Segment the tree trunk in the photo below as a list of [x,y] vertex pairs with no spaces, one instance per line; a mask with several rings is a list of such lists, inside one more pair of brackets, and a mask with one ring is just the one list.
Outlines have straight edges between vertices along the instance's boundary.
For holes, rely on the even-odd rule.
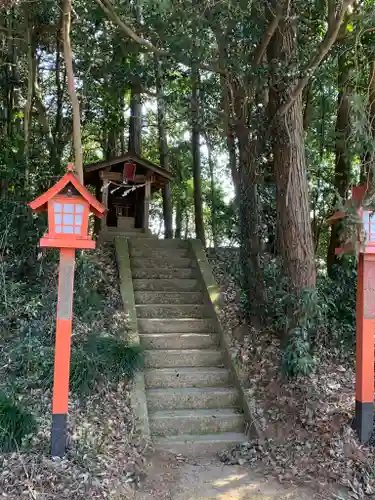
[[219,245],[218,239],[217,222],[216,199],[215,179],[214,174],[214,162],[212,156],[212,145],[207,134],[205,137],[208,154],[208,162],[210,175],[211,207],[211,225],[213,244],[214,248],[217,249]]
[[[229,167],[235,192],[235,200],[238,205],[239,185],[239,175],[237,161],[237,153],[236,149],[234,128],[232,124],[233,118],[231,108],[231,104],[232,98],[230,88],[230,84],[226,76],[222,74],[220,76],[220,81],[222,101],[222,109],[224,114],[223,123],[224,132],[226,137],[227,146],[229,158]],[[228,57],[227,50],[227,44],[225,38],[218,32],[216,36],[219,50],[219,62],[221,70],[226,70],[227,68]]]
[[29,22],[27,10],[25,8],[26,31],[28,68],[27,85],[27,97],[24,109],[24,148],[25,170],[25,190],[28,190],[29,186],[30,166],[30,137],[31,115],[34,93],[34,83],[36,74],[35,47],[32,35],[31,27]]
[[[351,163],[347,144],[349,140],[351,131],[350,122],[350,97],[351,93],[350,74],[350,68],[346,53],[342,53],[339,57],[338,62],[338,89],[339,91],[337,105],[336,136],[336,141],[335,146],[336,152],[334,186],[341,199],[346,199],[351,179]],[[340,265],[340,261],[335,254],[335,249],[340,246],[339,223],[332,225],[327,257],[327,268],[328,274],[333,277],[333,265]]]
[[[160,166],[169,172],[169,157],[166,127],[166,115],[165,102],[163,93],[164,89],[163,72],[159,59],[156,55],[154,59],[155,65],[156,86],[157,96],[157,110],[158,132],[159,146]],[[163,203],[164,233],[165,238],[173,238],[173,225],[172,221],[173,213],[171,188],[170,183],[166,183],[162,191]]]
[[[131,84],[130,118],[129,123],[129,137],[128,150],[138,155],[141,156],[142,146],[141,142],[142,134],[142,113],[141,90],[141,86],[138,77],[135,77]],[[142,24],[142,9],[141,0],[136,0],[133,4],[134,14],[136,20],[139,25]]]
[[285,273],[289,279],[292,290],[297,294],[305,287],[314,287],[316,283],[316,273],[310,213],[308,185],[306,167],[303,122],[303,104],[301,94],[297,97],[284,115],[280,116],[277,111],[288,99],[290,88],[280,80],[280,67],[292,67],[296,59],[296,42],[297,36],[294,22],[289,19],[281,22],[269,46],[268,56],[271,66],[273,77],[269,95],[271,108],[275,117],[272,132],[272,144],[277,192],[277,208],[278,238]]
[[67,75],[68,86],[68,90],[72,106],[73,132],[74,161],[75,171],[83,184],[83,157],[81,133],[80,114],[80,108],[75,86],[73,67],[72,52],[70,38],[72,0],[64,0],[63,5],[63,13],[64,19],[63,26],[64,56]]
[[183,210],[181,197],[177,197],[176,207],[175,222],[175,238],[180,240],[182,232],[183,214]]
[[141,138],[142,118],[142,114],[141,93],[139,85],[137,83],[133,83],[131,87],[130,119],[129,124],[129,151],[136,153],[137,155],[141,155]]
[[196,237],[201,240],[203,246],[206,246],[203,216],[202,185],[201,184],[201,164],[200,141],[200,113],[199,93],[200,79],[199,70],[194,63],[193,65],[192,70],[192,86],[191,105],[192,127],[191,142],[192,146],[193,174],[194,186],[194,198],[195,220],[195,225]]
[[[238,140],[239,160],[239,195],[238,199],[240,243],[240,258],[242,270],[242,287],[247,295],[250,311],[251,321],[255,327],[259,326],[262,320],[264,297],[264,288],[263,271],[261,266],[260,255],[261,248],[260,241],[260,223],[259,210],[260,200],[258,196],[257,177],[260,164],[259,160],[261,141],[257,137],[260,133],[260,128],[250,136],[248,124],[249,120],[250,107],[245,90],[240,82],[234,82],[233,88],[236,119],[236,135]],[[254,123],[264,123],[264,115],[263,120],[255,119]]]
[[[64,89],[65,77],[65,71],[62,72],[61,63],[61,49],[60,45],[61,29],[63,20],[61,15],[60,23],[60,27],[56,34],[56,48],[55,71],[56,95],[56,111],[55,124],[53,132],[53,138],[54,146],[50,151],[50,159],[51,163],[54,167],[55,173],[59,175],[61,168],[61,160],[60,158],[63,148],[64,141],[62,140],[63,108]],[[63,79],[61,77],[63,72]]]

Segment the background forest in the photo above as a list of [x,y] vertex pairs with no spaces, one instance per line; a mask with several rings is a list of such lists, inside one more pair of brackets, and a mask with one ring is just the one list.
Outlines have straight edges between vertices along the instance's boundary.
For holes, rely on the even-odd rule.
[[[252,1],[144,0],[124,1],[94,0],[90,2],[49,1],[0,3],[0,175],[2,292],[5,305],[10,303],[15,288],[10,280],[28,275],[40,257],[36,244],[45,219],[32,217],[24,204],[49,187],[65,170],[67,162],[73,159],[79,175],[84,163],[120,155],[130,147],[174,173],[175,180],[153,204],[153,225],[155,232],[166,237],[199,237],[208,248],[230,247],[238,249],[230,271],[236,275],[244,311],[252,325],[276,331],[282,337],[284,346],[283,369],[289,375],[308,374],[314,367],[314,350],[323,344],[334,347],[338,357],[352,352],[354,329],[355,257],[336,258],[334,251],[340,244],[340,224],[329,227],[327,217],[350,196],[350,186],[372,178],[375,148],[375,13],[373,1],[336,0],[294,1],[288,0]],[[345,238],[354,238],[349,229]]]

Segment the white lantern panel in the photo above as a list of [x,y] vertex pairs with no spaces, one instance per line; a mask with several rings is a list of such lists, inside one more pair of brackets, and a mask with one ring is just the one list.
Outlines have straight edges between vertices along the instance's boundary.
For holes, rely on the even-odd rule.
[[80,204],[76,204],[75,209],[76,207],[76,213],[83,213],[84,209],[84,205]]
[[74,213],[74,204],[68,203],[64,203],[64,213]]
[[54,212],[57,213],[61,213],[62,211],[62,204],[60,203],[54,203]]

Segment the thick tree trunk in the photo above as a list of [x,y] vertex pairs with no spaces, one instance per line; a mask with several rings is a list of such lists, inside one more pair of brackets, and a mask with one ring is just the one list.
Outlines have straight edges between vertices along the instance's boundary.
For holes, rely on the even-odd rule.
[[195,220],[196,237],[200,240],[205,248],[205,237],[203,214],[202,187],[201,182],[201,164],[200,141],[200,126],[199,113],[200,109],[199,96],[199,91],[200,81],[199,70],[194,63],[193,65],[192,72],[192,86],[191,105],[192,127],[191,143],[192,145],[193,172],[194,186],[194,198]]
[[277,192],[277,207],[278,239],[285,272],[290,281],[291,288],[297,295],[303,287],[314,287],[316,283],[316,273],[310,213],[308,185],[306,167],[303,122],[303,104],[301,94],[296,98],[283,115],[277,114],[277,110],[287,101],[290,89],[280,81],[279,68],[292,65],[296,59],[296,30],[292,21],[288,19],[280,24],[270,44],[268,54],[273,72],[274,81],[271,86],[269,98],[273,116],[277,116],[273,123],[272,136],[272,144]]
[[[255,135],[260,133],[260,128],[250,136],[248,125],[250,108],[244,89],[239,81],[233,86],[235,111],[236,115],[236,135],[238,140],[239,160],[239,190],[238,195],[240,246],[240,258],[242,270],[242,288],[247,294],[251,320],[256,328],[262,322],[264,298],[264,287],[263,272],[260,259],[261,248],[260,241],[260,221],[259,212],[260,200],[258,194],[257,178],[260,164],[259,160],[261,145],[260,138]],[[255,123],[260,123],[258,116]]]
[[70,38],[72,0],[64,0],[63,5],[63,11],[64,21],[63,26],[64,56],[67,74],[68,90],[72,106],[73,132],[74,162],[75,170],[81,182],[83,183],[83,157],[81,133],[80,114],[80,108],[75,86],[75,82],[73,68],[72,52]]
[[[159,142],[159,146],[160,166],[168,171],[169,169],[169,156],[167,140],[166,123],[166,112],[163,92],[164,88],[163,81],[163,71],[161,65],[157,56],[155,56],[155,73],[156,79],[157,101],[158,136]],[[172,221],[173,213],[171,187],[169,182],[164,187],[162,192],[163,202],[164,234],[166,238],[173,238],[173,225]]]
[[[351,93],[350,74],[350,69],[346,54],[340,54],[338,61],[338,89],[339,91],[337,105],[336,136],[336,142],[335,146],[336,152],[335,170],[334,185],[337,192],[342,199],[346,199],[351,179],[351,163],[347,143],[350,136],[350,97]],[[340,246],[339,224],[334,224],[331,229],[331,233],[327,257],[327,270],[329,275],[333,276],[333,265],[340,265],[340,261],[335,254],[335,249]]]

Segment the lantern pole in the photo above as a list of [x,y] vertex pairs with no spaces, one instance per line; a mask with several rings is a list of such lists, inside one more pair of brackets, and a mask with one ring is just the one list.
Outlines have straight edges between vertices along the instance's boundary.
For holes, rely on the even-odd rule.
[[52,414],[51,449],[51,456],[63,457],[66,451],[67,431],[67,422],[69,387],[70,360],[71,346],[73,294],[75,262],[75,248],[61,248],[60,253],[57,312],[54,375]]
[[365,443],[369,441],[373,432],[374,420],[374,344],[375,322],[375,255],[360,253],[358,264],[356,322],[356,408],[355,413],[354,426],[358,434],[361,443]]

